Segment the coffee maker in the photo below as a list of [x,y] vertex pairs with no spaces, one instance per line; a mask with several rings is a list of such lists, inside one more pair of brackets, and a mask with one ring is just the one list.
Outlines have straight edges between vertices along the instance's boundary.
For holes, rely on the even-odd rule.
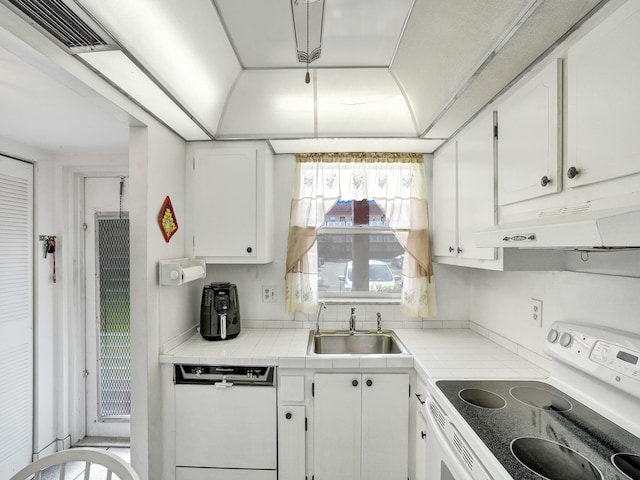
[[236,285],[226,282],[214,282],[204,286],[203,291],[201,305],[200,334],[207,340],[222,340],[234,338],[240,333],[240,314],[237,290]]

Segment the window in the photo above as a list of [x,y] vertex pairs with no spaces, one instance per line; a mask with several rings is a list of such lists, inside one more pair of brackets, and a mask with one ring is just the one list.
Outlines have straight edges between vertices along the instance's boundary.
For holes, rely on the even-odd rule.
[[435,294],[429,237],[425,171],[422,154],[329,153],[325,154],[297,154],[294,192],[291,207],[286,267],[286,309],[290,312],[317,313],[319,299],[337,295],[371,298],[397,298],[405,315],[411,317],[427,317],[435,314]]
[[[392,298],[399,299],[402,282],[402,261],[404,250],[389,227],[380,221],[381,210],[378,204],[373,200],[361,203],[348,200],[337,202],[326,215],[324,223],[317,233],[318,269],[318,295],[320,299],[337,297]],[[355,216],[367,218],[367,222],[353,226],[351,220]],[[336,226],[332,220],[333,216],[339,216],[341,222]],[[353,211],[355,208],[367,210],[361,214],[355,215]]]

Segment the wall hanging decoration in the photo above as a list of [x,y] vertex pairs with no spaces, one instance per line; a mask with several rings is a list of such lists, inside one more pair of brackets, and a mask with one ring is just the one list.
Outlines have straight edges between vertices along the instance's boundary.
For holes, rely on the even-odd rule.
[[167,196],[160,211],[159,216],[159,224],[165,239],[168,243],[178,229],[178,224],[172,204],[169,196]]

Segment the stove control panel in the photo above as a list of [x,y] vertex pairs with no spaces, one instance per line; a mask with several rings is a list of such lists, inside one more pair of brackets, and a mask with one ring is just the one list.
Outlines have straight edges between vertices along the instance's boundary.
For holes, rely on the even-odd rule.
[[633,351],[604,341],[597,341],[593,349],[590,357],[593,361],[622,374],[639,379],[640,379],[640,352]]
[[556,360],[570,365],[635,396],[640,398],[640,336],[630,333],[590,325],[562,322],[555,322],[547,334],[544,350]]

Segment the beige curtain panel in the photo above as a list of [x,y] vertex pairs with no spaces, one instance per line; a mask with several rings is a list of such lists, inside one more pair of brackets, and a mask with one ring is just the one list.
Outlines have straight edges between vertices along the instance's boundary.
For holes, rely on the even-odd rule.
[[289,312],[315,313],[318,308],[318,282],[316,233],[323,224],[325,215],[338,200],[375,200],[385,213],[389,226],[405,250],[402,274],[401,308],[404,315],[411,317],[430,317],[436,314],[434,281],[429,236],[429,224],[423,154],[394,153],[324,153],[320,154],[297,154],[294,193],[292,200],[287,254],[286,277],[286,307]]

